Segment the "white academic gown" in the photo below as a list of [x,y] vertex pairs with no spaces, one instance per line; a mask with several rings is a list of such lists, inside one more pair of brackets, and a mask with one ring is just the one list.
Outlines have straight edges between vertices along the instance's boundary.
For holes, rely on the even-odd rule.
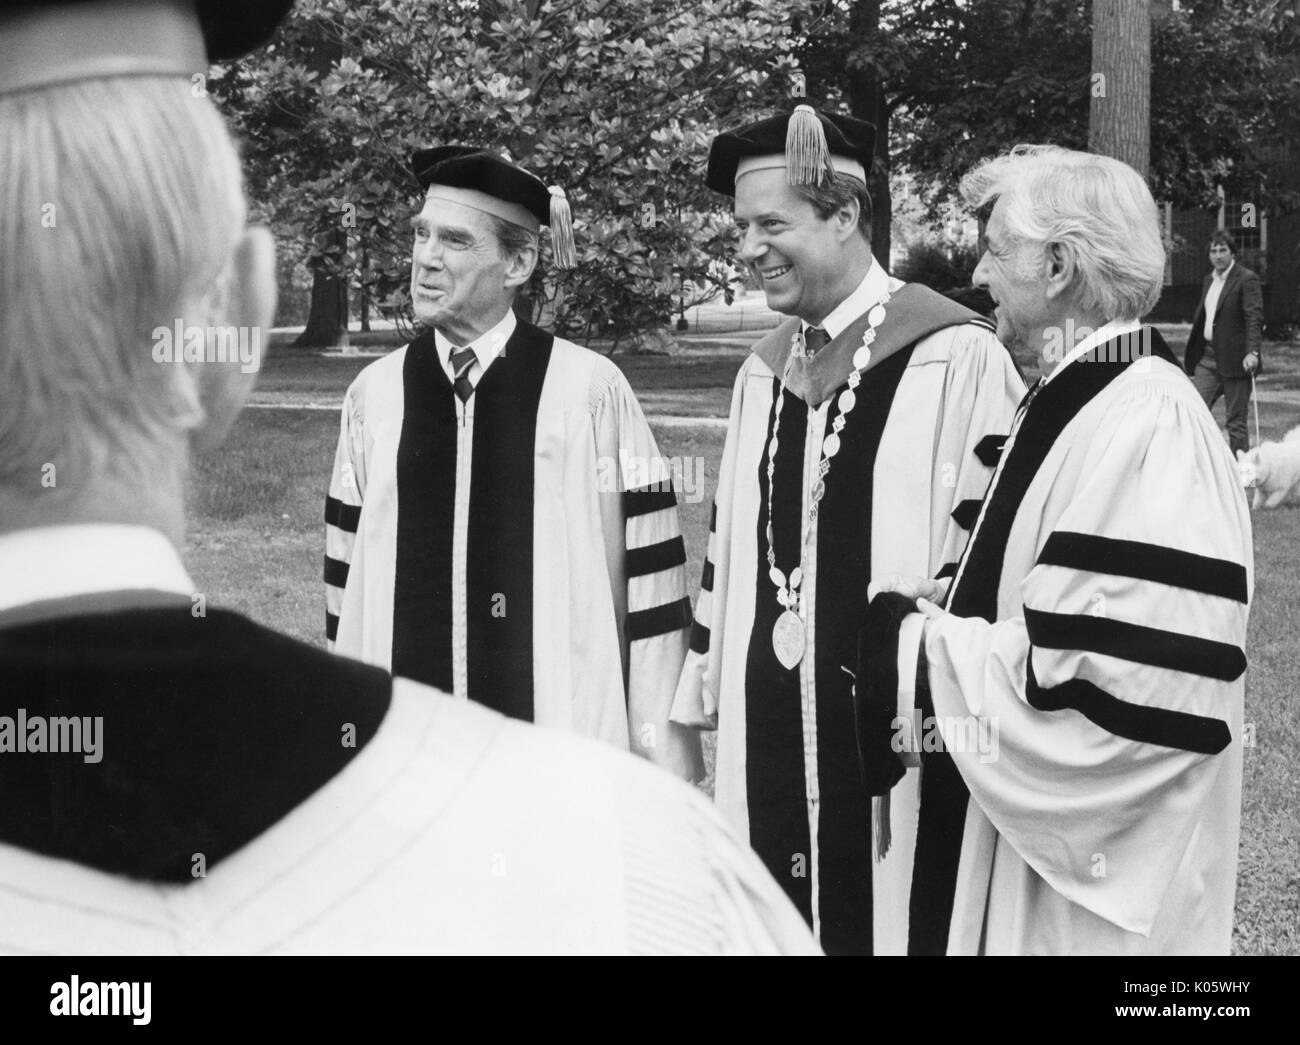
[[[0,816],[0,954],[812,954],[817,950],[800,917],[749,850],[734,838],[703,796],[650,765],[587,738],[533,728],[405,679],[392,680],[210,606],[205,617],[191,616],[192,582],[164,536],[139,527],[69,525],[0,536],[0,655],[9,683],[0,694],[0,720],[83,704],[103,710],[99,760],[73,755],[0,754],[0,771],[25,781],[35,809],[7,807]],[[193,864],[185,845],[182,881],[135,876],[134,857],[163,836],[211,838],[224,773],[262,816],[228,854]],[[123,725],[137,716],[116,704],[190,704],[162,734]],[[141,837],[119,855],[131,870],[111,874],[90,862],[106,850],[84,840],[125,830]],[[317,711],[325,698],[348,718],[382,712],[373,733],[347,745],[347,725]],[[300,708],[286,717],[283,744],[261,735],[249,707]],[[324,737],[343,763],[324,774],[308,767],[317,737]],[[82,814],[59,779],[106,811],[103,820],[75,829]],[[246,761],[249,748],[296,751],[304,759]],[[211,635],[238,635],[239,645],[223,654],[210,650]],[[184,732],[193,715],[214,726],[199,739]],[[68,636],[99,635],[94,655]],[[213,786],[193,796],[196,764]],[[142,771],[155,787],[122,787]],[[143,619],[181,638],[167,643]],[[292,687],[304,675],[319,680],[313,689]],[[198,744],[190,758],[175,756],[185,744]]]
[[462,404],[443,370],[432,332],[365,368],[347,391],[326,511],[327,634],[333,649],[540,725],[570,730],[635,751],[689,779],[703,775],[697,736],[668,722],[675,681],[686,651],[690,613],[673,479],[627,380],[610,360],[509,317],[510,336]]
[[888,292],[893,293],[827,479],[826,493],[808,537],[800,609],[810,651],[794,671],[787,671],[772,656],[771,624],[780,610],[765,556],[767,466],[777,385],[800,325],[792,320],[756,346],[736,379],[691,647],[673,709],[675,720],[718,730],[716,800],[720,810],[748,839],[803,912],[827,952],[899,953],[906,947],[912,837],[916,826],[916,773],[891,798],[888,854],[881,822],[874,833],[853,741],[852,672],[856,670],[857,637],[870,577],[883,571],[946,577],[954,568],[1024,386],[1010,356],[974,315],[922,287],[901,284],[873,265],[858,295],[856,313],[810,363],[797,362],[785,392],[773,497],[779,567],[788,575],[799,559],[799,526],[807,516],[824,437],[830,430],[872,307]]
[[[934,720],[948,747],[945,755],[920,754],[923,774],[944,775],[932,758],[950,758],[966,791],[935,795],[934,809],[963,809],[945,861],[937,845],[926,898],[942,936],[920,949],[993,954],[1226,954],[1230,947],[1241,801],[1245,640],[1253,564],[1250,519],[1231,454],[1191,384],[1171,360],[1150,354],[1160,337],[1149,328],[1127,341],[1108,340],[1137,329],[1136,323],[1104,327],[1042,385],[1013,431],[950,595],[959,612],[924,622],[919,614],[904,619],[898,635],[898,678],[913,678],[922,643]],[[913,720],[910,691],[899,700],[898,715]]]

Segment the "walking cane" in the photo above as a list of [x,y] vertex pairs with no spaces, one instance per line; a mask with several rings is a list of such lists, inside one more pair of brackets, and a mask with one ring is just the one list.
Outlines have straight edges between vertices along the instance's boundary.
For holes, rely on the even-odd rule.
[[1260,444],[1260,429],[1258,403],[1258,399],[1256,391],[1256,373],[1252,371],[1250,375],[1252,387],[1252,401],[1254,414],[1255,428],[1255,442],[1254,444],[1257,448]]

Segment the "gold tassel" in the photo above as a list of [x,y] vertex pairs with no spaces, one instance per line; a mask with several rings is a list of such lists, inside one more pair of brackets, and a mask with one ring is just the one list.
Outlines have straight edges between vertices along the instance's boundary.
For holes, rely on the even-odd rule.
[[571,211],[564,189],[558,186],[550,186],[549,190],[550,194],[550,227],[555,264],[560,268],[569,269],[575,268],[577,263]]
[[828,173],[832,180],[835,173],[822,124],[814,109],[807,105],[798,105],[787,122],[786,153],[789,183],[820,185]]
[[875,841],[875,862],[880,863],[888,853],[891,842],[890,809],[890,795],[887,791],[884,795],[878,796],[873,799],[873,834]]

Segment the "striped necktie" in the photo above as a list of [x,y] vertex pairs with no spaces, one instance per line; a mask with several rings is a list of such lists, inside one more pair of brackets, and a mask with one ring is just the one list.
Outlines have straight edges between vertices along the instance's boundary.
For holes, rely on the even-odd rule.
[[474,391],[474,386],[469,377],[469,372],[476,359],[476,354],[471,347],[452,351],[450,357],[454,374],[454,388],[462,403],[467,402]]
[[823,327],[807,327],[804,334],[805,355],[810,358],[831,340],[828,332]]

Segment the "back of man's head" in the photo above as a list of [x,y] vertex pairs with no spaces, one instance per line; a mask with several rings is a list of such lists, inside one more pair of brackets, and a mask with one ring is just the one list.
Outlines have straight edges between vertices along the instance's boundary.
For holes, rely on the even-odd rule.
[[[206,97],[195,97],[188,79],[142,76],[82,80],[0,95],[0,240],[7,254],[0,272],[0,449],[0,487],[6,498],[72,505],[107,483],[146,484],[159,468],[175,470],[190,431],[210,422],[209,377],[198,368],[154,361],[152,332],[156,327],[220,322],[246,214],[238,156],[222,120]],[[54,464],[56,481],[42,483]]]

